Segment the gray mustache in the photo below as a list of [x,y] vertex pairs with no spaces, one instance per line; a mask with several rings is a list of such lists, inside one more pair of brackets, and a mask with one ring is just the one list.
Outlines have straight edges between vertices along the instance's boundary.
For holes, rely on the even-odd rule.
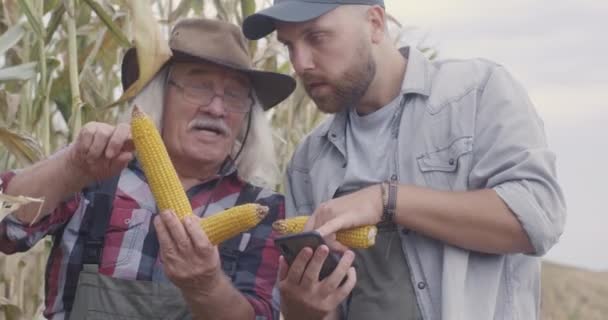
[[226,124],[226,123],[220,120],[214,120],[207,118],[198,118],[191,121],[189,125],[188,129],[203,129],[216,131],[223,135],[230,136],[231,132],[230,128]]

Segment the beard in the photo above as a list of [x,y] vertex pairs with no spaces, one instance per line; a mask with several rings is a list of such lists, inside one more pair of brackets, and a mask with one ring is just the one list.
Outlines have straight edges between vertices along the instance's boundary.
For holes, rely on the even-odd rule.
[[[329,79],[311,72],[303,74],[304,87],[308,95],[322,112],[333,114],[337,113],[350,107],[356,107],[368,89],[370,84],[375,76],[376,70],[376,64],[371,54],[371,47],[362,42],[357,49],[358,54],[350,65],[340,76],[335,79]],[[314,95],[315,86],[310,84],[317,84],[320,83],[324,85],[321,89],[326,89],[330,92],[323,92],[322,94]]]

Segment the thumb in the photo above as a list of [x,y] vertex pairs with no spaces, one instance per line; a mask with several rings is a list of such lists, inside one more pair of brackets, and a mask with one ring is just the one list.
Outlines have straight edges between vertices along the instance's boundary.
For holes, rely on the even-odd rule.
[[289,267],[288,266],[286,262],[284,257],[281,255],[279,258],[279,271],[278,269],[279,279],[280,281],[284,280],[287,276]]

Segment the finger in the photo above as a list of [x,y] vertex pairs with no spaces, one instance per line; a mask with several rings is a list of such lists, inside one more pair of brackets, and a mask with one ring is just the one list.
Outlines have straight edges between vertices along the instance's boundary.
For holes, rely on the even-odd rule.
[[160,213],[160,215],[165,225],[167,230],[175,245],[177,251],[189,251],[192,247],[190,239],[186,233],[185,229],[183,225],[177,216],[172,211],[166,210]]
[[341,258],[337,266],[333,272],[324,280],[330,288],[334,289],[338,288],[344,277],[348,272],[349,268],[351,267],[355,257],[354,252],[350,251],[346,251]]
[[301,282],[302,286],[309,288],[314,284],[319,282],[319,276],[321,268],[327,257],[329,253],[329,248],[325,245],[320,245],[315,251],[312,258],[308,264],[304,273],[302,277]]
[[299,284],[301,280],[303,274],[309,261],[312,256],[312,248],[306,247],[300,251],[290,266],[287,277],[288,281],[294,284]]
[[105,158],[111,159],[115,156],[120,154],[124,144],[128,138],[130,134],[130,127],[125,124],[118,124],[114,130],[107,144],[105,152]]
[[87,158],[91,160],[92,159],[98,159],[103,153],[107,145],[110,134],[109,128],[105,126],[101,126],[96,129],[93,136],[93,140],[87,152]]
[[202,253],[208,253],[209,249],[213,247],[204,231],[200,226],[200,218],[194,215],[189,216],[185,217],[183,222],[186,232],[189,237],[193,247],[198,251]]
[[278,269],[279,280],[282,281],[286,278],[288,273],[289,267],[286,262],[284,257],[281,255],[279,258],[279,271]]
[[304,226],[303,231],[310,231],[314,229],[315,222],[316,218],[314,214],[307,219],[307,221]]
[[94,130],[92,125],[90,124],[86,124],[80,131],[76,140],[76,150],[79,154],[86,155],[91,144],[92,144],[94,135]]
[[343,253],[350,249],[349,248],[338,241],[336,239],[335,233],[324,238],[325,241],[327,245],[330,249],[330,251],[335,252]]
[[345,300],[353,289],[357,281],[357,277],[355,267],[351,267],[348,269],[346,281],[335,291],[335,296],[332,298],[335,299],[335,303],[337,304]]
[[167,252],[171,252],[175,250],[173,240],[170,235],[164,222],[158,214],[154,219],[154,225],[158,239],[160,248],[161,255]]
[[320,233],[322,237],[328,237],[328,236],[333,234],[339,230],[346,229],[343,225],[343,219],[340,218],[342,217],[337,217],[333,219],[332,219],[317,227],[316,231]]
[[121,152],[116,158],[112,160],[112,168],[124,168],[129,162],[133,160],[134,156],[134,152]]

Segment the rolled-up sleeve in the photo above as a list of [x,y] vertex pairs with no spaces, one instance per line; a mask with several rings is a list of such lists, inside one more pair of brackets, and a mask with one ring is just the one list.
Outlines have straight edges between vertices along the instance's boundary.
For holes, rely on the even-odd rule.
[[475,131],[473,167],[469,176],[469,184],[471,188],[492,188],[512,211],[521,224],[535,250],[534,255],[542,256],[556,243],[563,232],[566,215],[566,207],[562,191],[557,181],[556,172],[556,157],[548,148],[543,124],[523,87],[502,67],[495,67],[489,76],[485,85],[480,89]]
[[[72,216],[79,206],[81,195],[77,195],[62,203],[52,212],[33,224],[29,225],[23,223],[11,214],[7,215],[0,223],[0,252],[7,254],[11,254],[17,252],[23,252],[28,250],[44,237],[53,233],[61,228]],[[0,175],[0,190],[6,190],[12,179],[15,175],[15,172],[5,172]]]

